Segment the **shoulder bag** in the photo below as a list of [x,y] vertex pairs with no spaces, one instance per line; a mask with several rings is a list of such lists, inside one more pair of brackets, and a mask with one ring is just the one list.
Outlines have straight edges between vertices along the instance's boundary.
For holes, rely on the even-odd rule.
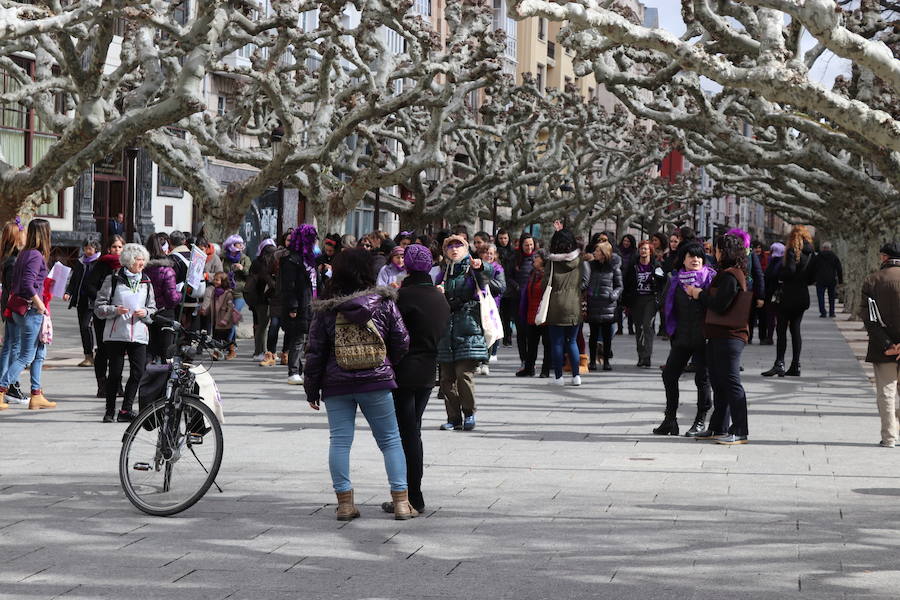
[[[737,294],[726,312],[721,314],[709,308],[706,312],[705,323],[709,325],[722,327],[733,330],[742,329],[748,326],[749,317],[753,299],[753,292],[743,288]],[[714,288],[710,288],[710,294],[713,295]]]
[[535,325],[540,326],[546,322],[549,306],[550,297],[552,292],[553,263],[551,260],[550,265],[550,274],[547,280],[547,285],[542,295],[535,319]]

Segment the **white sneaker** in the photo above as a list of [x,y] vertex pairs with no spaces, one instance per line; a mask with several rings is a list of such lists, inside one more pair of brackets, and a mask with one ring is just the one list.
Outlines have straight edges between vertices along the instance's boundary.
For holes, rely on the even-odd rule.
[[299,374],[289,375],[287,383],[293,385],[299,385],[303,384],[303,376]]
[[578,375],[574,376],[573,376],[571,381],[571,385],[576,387],[581,385],[581,377]]
[[489,360],[490,363],[495,363],[499,360],[497,355],[492,355]]
[[263,353],[256,355],[252,356],[251,360],[256,361],[254,362],[259,362],[265,359],[265,353]]
[[481,367],[481,374],[486,376],[490,375],[490,372],[489,365],[485,364],[484,363]]
[[9,404],[26,405],[30,403],[30,399],[26,397],[27,398],[19,398],[7,396],[4,401]]
[[555,378],[557,377],[550,377],[549,382],[553,385],[563,386],[564,385],[564,381],[563,377]]

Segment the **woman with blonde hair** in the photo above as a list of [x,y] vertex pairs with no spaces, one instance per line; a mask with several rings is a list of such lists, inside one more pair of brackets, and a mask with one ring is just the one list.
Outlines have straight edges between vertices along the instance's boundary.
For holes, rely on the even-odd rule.
[[[40,342],[40,337],[45,315],[49,314],[43,300],[44,282],[48,273],[48,264],[51,248],[49,221],[43,219],[33,219],[28,225],[25,244],[15,263],[6,307],[10,312],[18,332],[19,349],[9,368],[0,378],[0,409],[8,407],[3,398],[13,382],[17,381],[22,371],[30,364],[43,357],[36,356],[43,346]],[[43,395],[40,384],[40,369],[34,369],[31,374],[31,396],[28,409],[42,409],[55,407],[57,403],[48,401]]]
[[[773,367],[761,375],[768,377],[776,375],[780,377],[789,376],[800,376],[800,355],[802,347],[801,326],[803,315],[810,305],[808,267],[813,254],[812,238],[807,228],[801,225],[796,225],[791,230],[786,246],[784,258],[777,277],[781,289],[775,291],[772,301],[776,311],[777,355]],[[790,331],[792,346],[792,360],[789,368],[784,370],[784,360],[786,352],[788,330]]]
[[613,330],[618,302],[624,289],[621,271],[622,260],[619,255],[613,253],[612,245],[607,241],[600,241],[595,247],[590,262],[590,276],[586,292],[587,312],[590,333],[589,340],[589,360],[588,371],[597,371],[597,349],[602,337],[603,347],[602,366],[604,371],[612,370],[610,363],[612,348]]

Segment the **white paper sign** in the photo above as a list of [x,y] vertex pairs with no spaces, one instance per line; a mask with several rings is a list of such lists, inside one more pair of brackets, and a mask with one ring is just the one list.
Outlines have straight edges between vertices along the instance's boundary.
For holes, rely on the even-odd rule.
[[66,266],[60,262],[56,262],[47,277],[54,281],[51,290],[51,296],[62,299],[64,297],[66,288],[72,269]]
[[203,281],[204,269],[206,261],[206,252],[195,245],[192,245],[190,262],[186,278],[186,284],[193,289],[197,289]]

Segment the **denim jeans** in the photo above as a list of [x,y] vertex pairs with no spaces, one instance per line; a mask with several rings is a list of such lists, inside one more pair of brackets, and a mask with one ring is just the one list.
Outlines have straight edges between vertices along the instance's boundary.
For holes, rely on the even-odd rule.
[[[247,304],[243,297],[234,299],[234,308],[240,313]],[[233,325],[231,332],[230,341],[232,342],[236,342],[237,325]]]
[[[819,310],[821,316],[835,316],[836,287],[835,284],[826,285],[820,284],[816,284],[817,295]],[[826,290],[828,293],[828,299],[829,303],[828,307],[828,311],[826,314],[825,297]]]
[[[277,344],[279,332],[281,328],[281,318],[278,316],[274,316],[270,315],[269,320],[269,328],[267,333],[266,346],[266,351],[276,354],[277,349]],[[282,351],[283,352],[287,351],[286,340],[283,340]]]
[[554,371],[557,380],[563,376],[564,356],[568,351],[573,376],[579,375],[580,358],[576,338],[580,329],[580,325],[562,326],[549,325],[549,329]]
[[19,351],[19,336],[18,329],[13,318],[5,319],[4,341],[0,353],[0,381],[6,373],[18,355]]
[[366,392],[334,396],[324,398],[330,431],[329,466],[335,492],[344,492],[353,489],[350,478],[350,454],[355,428],[356,407],[360,408],[382,453],[391,491],[407,491],[407,466],[395,411],[394,400],[390,389]]
[[13,312],[13,319],[19,332],[19,351],[12,361],[9,368],[0,379],[0,388],[8,389],[11,384],[18,380],[20,374],[29,364],[38,363],[32,367],[31,378],[32,391],[41,389],[40,384],[41,369],[46,350],[43,344],[39,344],[39,337],[44,316],[33,309],[29,309],[23,316]]

